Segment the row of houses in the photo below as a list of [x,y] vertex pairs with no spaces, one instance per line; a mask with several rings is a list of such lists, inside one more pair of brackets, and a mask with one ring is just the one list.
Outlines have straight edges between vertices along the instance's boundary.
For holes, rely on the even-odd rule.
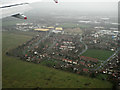
[[73,61],[68,59],[62,59],[62,61],[67,62],[73,64],[78,64],[78,62],[77,61]]
[[97,63],[98,61],[98,59],[96,58],[88,57],[84,56],[80,56],[80,60],[89,61],[91,61]]

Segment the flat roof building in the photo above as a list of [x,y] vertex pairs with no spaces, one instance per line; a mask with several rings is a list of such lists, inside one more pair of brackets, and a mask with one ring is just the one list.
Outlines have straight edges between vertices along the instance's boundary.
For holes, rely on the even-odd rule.
[[37,29],[33,29],[36,31],[40,31],[45,32],[50,30],[48,29],[39,28]]
[[52,26],[46,28],[50,29],[54,29],[54,27]]
[[56,27],[55,30],[63,31],[62,30],[64,29],[60,27]]

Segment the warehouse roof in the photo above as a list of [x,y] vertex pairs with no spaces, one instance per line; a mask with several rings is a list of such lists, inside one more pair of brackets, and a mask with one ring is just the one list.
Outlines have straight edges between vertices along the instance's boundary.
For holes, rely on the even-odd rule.
[[62,30],[64,29],[60,27],[56,27],[55,30]]
[[49,29],[37,28],[39,29],[33,29],[36,31],[49,31]]
[[51,26],[49,27],[46,28],[52,29],[55,27]]

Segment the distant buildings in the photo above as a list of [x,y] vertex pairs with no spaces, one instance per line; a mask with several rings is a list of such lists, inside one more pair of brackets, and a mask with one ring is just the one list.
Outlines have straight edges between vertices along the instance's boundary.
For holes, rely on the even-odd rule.
[[19,30],[24,31],[28,31],[34,28],[33,23],[17,23],[16,25],[16,29]]
[[98,27],[93,27],[96,29],[103,29],[105,28],[100,26]]
[[46,28],[50,29],[54,29],[54,27],[52,26],[50,26]]
[[64,33],[63,28],[61,27],[56,27],[51,31],[54,33]]
[[103,20],[109,20],[111,18],[100,18]]
[[64,33],[63,29],[64,28],[60,27],[48,26],[50,27],[38,28],[35,29],[33,30],[43,32],[50,31],[54,33]]
[[118,25],[118,23],[110,23],[113,25]]
[[85,24],[92,22],[88,20],[88,21],[85,20],[81,20],[77,22],[82,23],[87,23]]
[[64,29],[61,27],[56,27],[55,30],[62,31]]
[[54,33],[64,33],[63,28],[61,27],[48,26],[47,28],[47,26],[33,25],[33,23],[18,23],[17,22],[16,27],[17,30],[26,31],[32,30],[36,31],[45,32],[52,31]]
[[36,31],[45,32],[49,31],[49,29],[39,28],[37,29],[33,29]]
[[94,35],[93,33],[93,36],[98,35],[102,36],[100,35],[106,35],[104,34],[108,35],[112,35],[117,36],[120,32],[116,30],[101,30],[97,31]]

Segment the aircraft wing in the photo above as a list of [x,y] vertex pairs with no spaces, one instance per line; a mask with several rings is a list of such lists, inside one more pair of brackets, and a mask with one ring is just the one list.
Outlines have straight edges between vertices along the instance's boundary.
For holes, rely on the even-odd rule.
[[20,4],[15,4],[7,5],[0,7],[0,8],[2,11],[2,17],[0,18],[3,18],[11,16],[22,19],[27,17],[22,15],[24,14],[21,13],[25,13],[24,12],[29,10],[31,8],[28,3],[18,3]]
[[[11,16],[22,19],[26,19],[28,18],[24,15],[23,14],[24,12],[29,10],[32,8],[28,5],[31,3],[43,1],[41,0],[0,0],[1,3],[2,1],[2,5],[0,5],[0,12],[2,12],[2,17],[1,15],[0,19],[3,18]],[[57,0],[53,0],[56,2],[54,3],[58,3],[58,1]]]

